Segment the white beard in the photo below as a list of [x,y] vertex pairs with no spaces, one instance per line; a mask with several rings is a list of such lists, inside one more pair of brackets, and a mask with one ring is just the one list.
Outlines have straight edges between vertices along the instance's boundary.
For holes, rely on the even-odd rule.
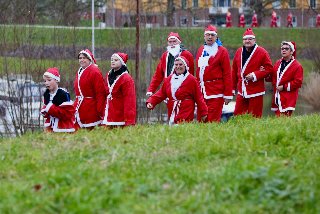
[[171,46],[167,46],[167,51],[172,55],[175,57],[180,53],[180,44],[176,44],[178,45]]
[[204,50],[208,53],[210,57],[213,56],[215,56],[218,50],[218,46],[216,42],[211,46],[205,45],[204,48]]

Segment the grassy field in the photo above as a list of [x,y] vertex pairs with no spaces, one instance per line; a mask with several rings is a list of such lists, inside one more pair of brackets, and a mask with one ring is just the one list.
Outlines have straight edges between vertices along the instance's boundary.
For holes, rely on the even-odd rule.
[[320,115],[289,118],[266,118],[258,120],[247,116],[235,118],[226,123],[218,124],[188,124],[172,127],[162,125],[129,127],[122,129],[106,130],[99,128],[91,132],[81,131],[73,135],[59,134],[28,134],[20,138],[0,140],[0,213],[316,213],[320,213],[319,194],[320,186],[319,155],[320,151],[319,138]]
[[[28,44],[43,45],[66,45],[71,46],[75,45],[91,47],[91,36],[92,34],[90,29],[82,29],[70,28],[66,29],[54,28],[43,28],[28,26],[0,26],[1,41],[6,43],[6,45]],[[281,41],[286,40],[293,40],[297,42],[298,49],[309,47],[314,47],[316,41],[320,36],[320,31],[316,29],[297,28],[293,29],[283,28],[256,28],[254,31],[256,35],[258,44],[272,48],[278,48]],[[140,32],[141,44],[144,47],[147,43],[151,43],[154,47],[164,47],[167,36],[170,31],[174,31],[179,32],[184,44],[189,48],[197,47],[203,43],[203,28],[162,28],[150,29],[142,28]],[[95,32],[95,41],[97,47],[107,47],[116,48],[120,50],[130,47],[135,47],[135,28],[118,28],[116,29],[97,29]],[[227,48],[237,48],[242,45],[242,37],[244,30],[243,28],[222,28],[217,30],[219,36]]]

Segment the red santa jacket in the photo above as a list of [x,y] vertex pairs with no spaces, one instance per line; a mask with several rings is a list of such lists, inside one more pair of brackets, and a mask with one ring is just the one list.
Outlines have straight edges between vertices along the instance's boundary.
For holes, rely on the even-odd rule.
[[77,73],[74,83],[74,89],[76,97],[74,104],[76,111],[76,121],[80,127],[92,127],[100,124],[103,118],[104,114],[104,110],[106,98],[106,93],[103,76],[101,72],[97,66],[91,63],[87,68],[84,69],[80,68]]
[[106,88],[108,92],[107,101],[105,109],[105,115],[102,124],[105,125],[117,125],[119,126],[124,125],[126,126],[131,125],[135,125],[136,121],[136,101],[135,86],[134,82],[132,78],[127,71],[117,77],[114,82],[110,85],[108,77],[109,73],[107,74],[106,79]]
[[74,126],[75,120],[74,113],[75,115],[75,109],[71,100],[70,102],[70,97],[68,92],[61,88],[59,88],[56,93],[50,101],[49,91],[47,90],[44,95],[44,105],[42,108],[41,113],[45,119],[44,127],[49,131],[56,132],[74,132],[75,130]]
[[[150,92],[154,93],[162,82],[165,77],[166,79],[167,75],[167,67],[169,52],[167,51],[163,53],[158,64],[155,72],[150,83],[149,87],[147,91]],[[183,56],[188,60],[189,64],[189,71],[193,76],[194,74],[194,59],[192,54],[187,50],[183,50],[181,51],[179,56]],[[174,68],[174,66],[173,66],[171,74],[173,72]]]
[[208,60],[203,67],[201,65],[201,58],[205,58],[207,54],[204,53],[204,44],[198,50],[196,57],[196,64],[197,68],[196,73],[197,78],[200,83],[202,92],[205,99],[210,99],[214,98],[223,97],[229,99],[233,99],[232,92],[232,77],[230,63],[229,55],[227,50],[224,46],[219,46],[217,52],[213,55],[204,60]]
[[[238,94],[246,98],[254,97],[264,95],[265,91],[264,78],[268,76],[272,72],[273,68],[271,60],[269,55],[264,48],[260,47],[256,44],[253,49],[251,54],[242,68],[242,58],[243,46],[236,51],[235,56],[233,62],[232,69],[233,91],[238,90]],[[245,81],[245,76],[252,73],[254,77],[254,81]],[[261,72],[260,67],[263,66],[265,70]]]
[[159,91],[158,91],[147,100],[147,103],[151,103],[154,107],[162,101],[168,97],[168,101],[167,105],[169,114],[168,116],[169,120],[169,124],[175,124],[183,122],[189,122],[193,121],[194,115],[195,103],[196,103],[200,113],[201,117],[208,115],[208,110],[202,95],[196,78],[188,73],[184,75],[182,74],[178,76],[180,78],[179,80],[175,79],[177,77],[174,73],[164,80],[164,84],[162,86]]
[[[272,81],[274,89],[272,104],[271,110],[275,111],[278,110],[281,112],[285,112],[289,110],[295,110],[296,102],[298,98],[298,91],[300,87],[301,89],[303,78],[303,69],[301,65],[297,60],[293,59],[284,69],[280,75],[281,62],[282,58],[275,63],[274,68],[272,74]],[[283,85],[284,88],[283,91],[277,92],[276,87]]]

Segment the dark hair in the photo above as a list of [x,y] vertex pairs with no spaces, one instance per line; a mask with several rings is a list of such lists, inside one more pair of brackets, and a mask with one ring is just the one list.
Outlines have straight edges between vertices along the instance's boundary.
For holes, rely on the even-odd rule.
[[81,54],[85,56],[86,58],[90,60],[90,58],[87,54],[82,52],[83,53],[79,53],[78,58],[79,60],[79,57]]

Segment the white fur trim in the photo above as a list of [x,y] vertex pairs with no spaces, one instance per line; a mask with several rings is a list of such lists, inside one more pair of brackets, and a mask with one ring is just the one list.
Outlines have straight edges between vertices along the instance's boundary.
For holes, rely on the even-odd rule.
[[59,106],[64,106],[73,105],[73,101],[66,101],[68,102],[64,102]]
[[43,75],[43,76],[47,76],[58,81],[59,83],[60,81],[60,77],[56,76],[49,72],[45,72]]
[[150,96],[153,95],[153,92],[148,92],[147,91],[146,96]]
[[256,82],[257,80],[257,78],[254,72],[250,73],[253,75],[253,79],[252,82]]
[[290,110],[293,111],[296,109],[293,107],[288,107],[284,109],[281,109],[280,112],[282,113]]
[[287,91],[290,91],[291,89],[291,85],[289,81],[287,88]]
[[204,89],[203,93],[204,91],[204,99],[210,99],[215,98],[219,98],[225,96],[223,94],[211,95],[208,96],[205,91]]
[[45,106],[47,107],[43,110],[46,112],[48,112],[51,107],[53,104],[54,103],[47,103],[49,104]]
[[104,122],[101,124],[106,125],[125,125],[125,122]]
[[84,50],[83,50],[81,51],[80,51],[79,55],[82,54],[84,54],[89,57],[89,59],[93,64],[93,60],[90,54]]
[[169,39],[175,39],[179,41],[181,44],[181,40],[179,40],[179,38],[175,36],[170,36],[170,38],[169,36],[167,40],[169,41]]
[[245,98],[250,98],[260,96],[265,94],[265,91],[262,92],[248,95],[246,94],[244,95],[239,92],[237,93],[240,95]]
[[75,129],[73,128],[69,129],[65,129],[53,128],[53,130],[54,132],[65,133],[75,132]]
[[281,47],[286,44],[290,46],[291,49],[294,53],[295,49],[294,46],[292,42],[284,41],[281,42]]
[[243,36],[243,39],[251,38],[255,39],[255,36],[251,35],[245,35],[247,36]]
[[277,111],[279,109],[277,108],[271,108],[271,111]]
[[175,61],[177,60],[181,60],[185,66],[187,71],[189,71],[189,68],[187,63],[183,58],[179,56],[179,57],[176,58]]
[[233,96],[223,96],[224,99],[233,99]]
[[204,35],[207,34],[214,34],[216,37],[217,33],[216,31],[204,31]]

